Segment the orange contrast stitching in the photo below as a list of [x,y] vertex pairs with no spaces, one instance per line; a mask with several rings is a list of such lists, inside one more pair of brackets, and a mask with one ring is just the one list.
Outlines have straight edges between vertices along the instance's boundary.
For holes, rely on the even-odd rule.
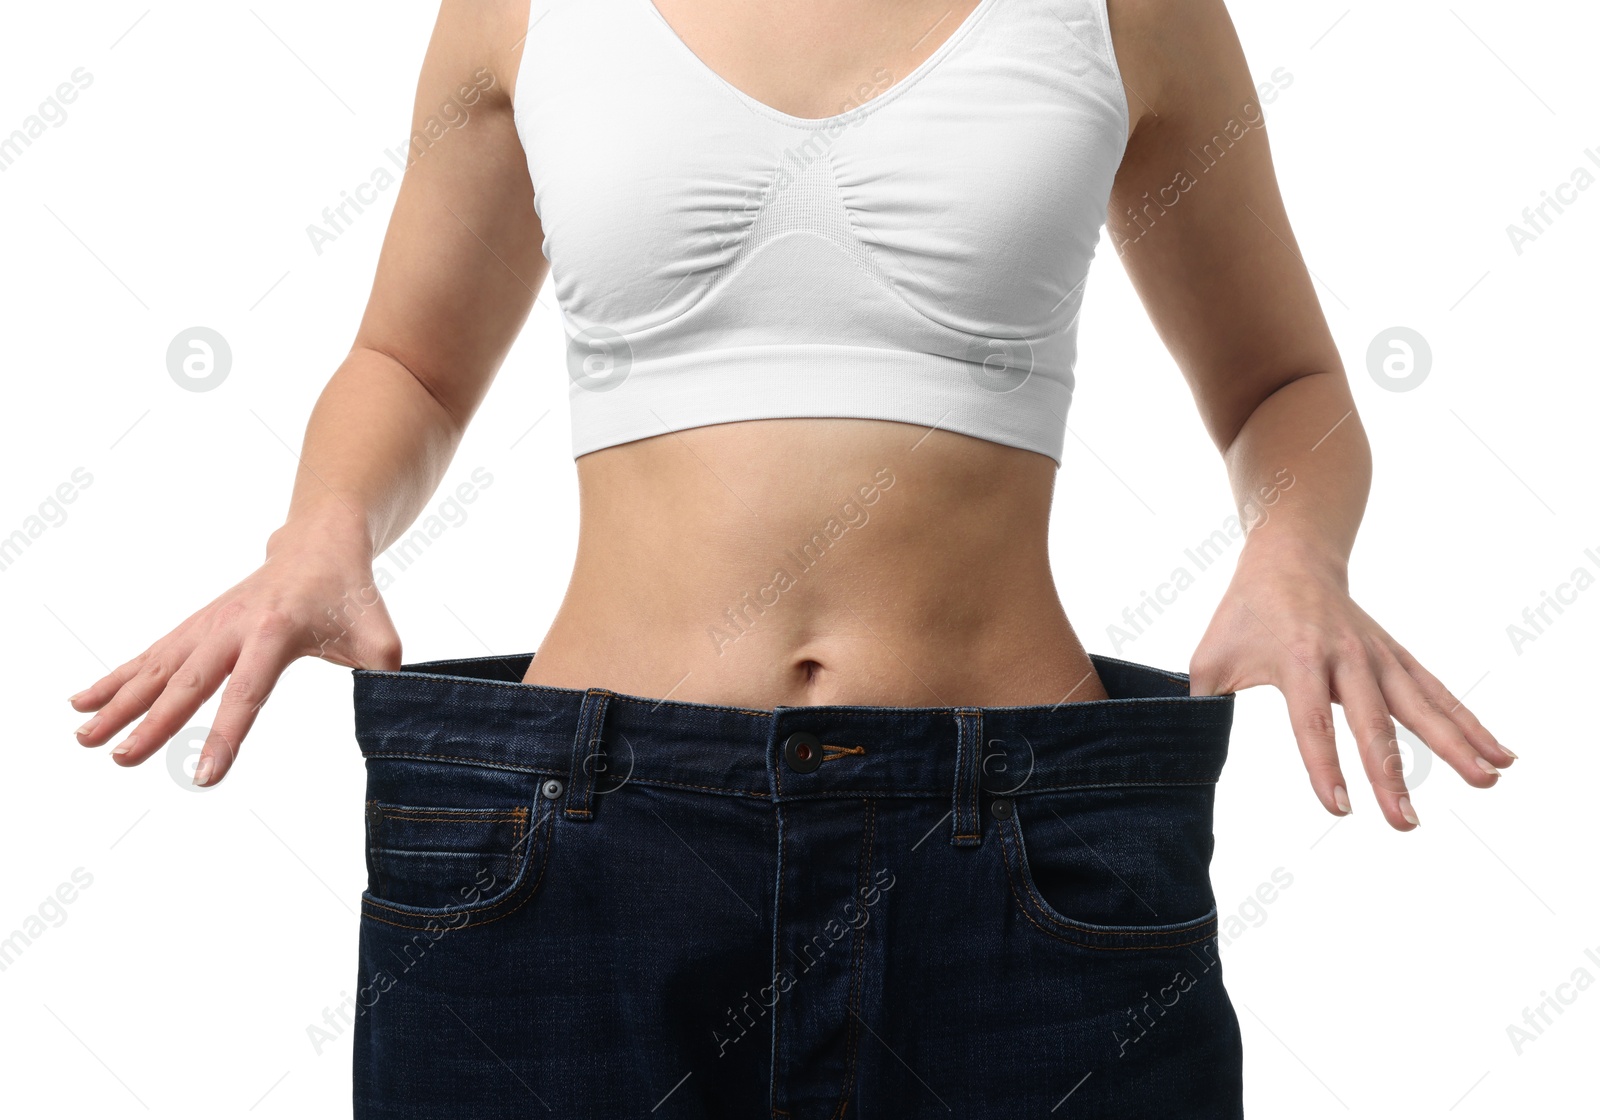
[[384,819],[397,821],[467,823],[474,821],[480,821],[488,823],[498,823],[513,822],[525,819],[522,814],[500,814],[496,815],[472,813],[427,816],[410,814],[403,814],[382,812]]
[[[464,929],[497,921],[521,909],[536,895],[548,868],[549,860],[548,837],[541,850],[539,876],[520,902],[503,913],[477,921],[471,921],[450,928]],[[365,912],[367,907],[376,907],[406,916],[415,917],[395,908],[367,898],[364,902],[363,917],[402,929],[429,930],[429,925],[408,925]],[[503,899],[466,910],[451,911],[439,917],[448,919],[506,905]],[[544,817],[546,833],[552,829],[553,812]]]

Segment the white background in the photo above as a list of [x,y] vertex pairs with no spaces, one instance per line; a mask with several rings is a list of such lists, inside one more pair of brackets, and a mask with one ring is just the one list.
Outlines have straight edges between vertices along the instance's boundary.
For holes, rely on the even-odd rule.
[[[0,974],[0,1109],[9,1115],[334,1116],[348,1111],[350,1033],[316,1051],[306,1031],[352,989],[362,866],[362,764],[352,736],[349,671],[313,660],[291,666],[220,788],[188,791],[183,742],[133,772],[75,744],[67,696],[139,651],[260,562],[266,534],[282,520],[304,422],[320,388],[347,350],[366,297],[394,190],[318,256],[304,230],[403,144],[432,3],[9,4],[0,26],[0,136],[11,131],[80,66],[94,77],[77,102],[0,176],[5,395],[0,537],[18,528],[79,467],[93,482],[0,578],[0,625],[11,732],[0,804],[0,938],[23,925],[78,867],[93,879]],[[1585,591],[1535,640],[1515,647],[1506,628],[1581,567],[1600,574],[1595,478],[1595,255],[1600,189],[1591,189],[1518,255],[1506,228],[1600,151],[1592,53],[1600,26],[1592,4],[1234,2],[1231,6],[1258,82],[1281,66],[1294,80],[1268,109],[1273,152],[1296,233],[1342,351],[1376,456],[1375,490],[1352,564],[1353,595],[1522,755],[1493,791],[1471,790],[1440,762],[1414,786],[1421,829],[1401,836],[1381,821],[1344,726],[1339,732],[1356,813],[1336,822],[1314,801],[1277,691],[1241,693],[1232,752],[1219,789],[1214,883],[1225,916],[1282,868],[1293,880],[1223,952],[1245,1036],[1249,1112],[1257,1117],[1574,1115],[1593,1106],[1600,984],[1582,991],[1519,1055],[1506,1030],[1580,968],[1600,980],[1600,905],[1596,901],[1594,673],[1600,590]],[[1106,241],[1083,313],[1081,365],[1053,527],[1057,576],[1068,611],[1091,651],[1115,653],[1106,629],[1233,512],[1221,465]],[[434,501],[481,466],[494,483],[386,593],[410,660],[533,650],[558,606],[575,547],[576,509],[558,318],[546,291]],[[1120,656],[1182,670],[1229,577],[1214,566]],[[185,392],[166,373],[168,342],[197,323],[220,331],[233,347],[233,373],[213,392]],[[1433,372],[1412,392],[1390,392],[1367,373],[1368,344],[1396,324],[1419,330],[1432,344]]]

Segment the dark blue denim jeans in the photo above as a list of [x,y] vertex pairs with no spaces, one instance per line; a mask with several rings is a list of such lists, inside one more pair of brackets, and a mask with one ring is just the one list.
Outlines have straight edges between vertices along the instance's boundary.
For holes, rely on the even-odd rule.
[[804,706],[759,710],[520,684],[532,654],[411,663],[396,671],[354,670],[356,734],[367,765],[368,890],[363,894],[354,1085],[357,1118],[713,1118],[779,1120],[1059,1117],[1209,1120],[1242,1116],[1242,1039],[1217,958],[1217,911],[1209,876],[1214,790],[1226,758],[1234,696],[1189,697],[1187,676],[1095,655],[1110,700],[1047,706],[967,707]]

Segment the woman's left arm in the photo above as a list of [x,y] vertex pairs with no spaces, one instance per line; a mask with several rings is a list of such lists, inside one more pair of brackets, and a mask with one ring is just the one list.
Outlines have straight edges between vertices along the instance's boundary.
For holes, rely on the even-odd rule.
[[1108,227],[1135,288],[1192,390],[1204,424],[1223,456],[1247,535],[1233,579],[1190,663],[1191,691],[1199,696],[1271,683],[1285,695],[1298,747],[1319,800],[1336,816],[1351,810],[1335,746],[1332,703],[1340,704],[1358,743],[1365,772],[1388,823],[1405,832],[1418,824],[1402,776],[1393,720],[1398,718],[1473,786],[1488,787],[1515,757],[1433,675],[1348,596],[1347,565],[1371,481],[1371,453],[1338,353],[1295,240],[1278,190],[1258,94],[1223,0],[1111,0],[1112,30],[1136,123],[1112,192]]

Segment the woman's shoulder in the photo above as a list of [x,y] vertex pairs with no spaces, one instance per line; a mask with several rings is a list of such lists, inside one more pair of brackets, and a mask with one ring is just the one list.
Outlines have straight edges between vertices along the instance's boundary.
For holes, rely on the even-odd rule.
[[1105,0],[1114,47],[1130,105],[1130,131],[1143,119],[1164,117],[1168,108],[1183,101],[1196,82],[1205,82],[1208,75],[1230,71],[1241,58],[1233,23],[1223,0]]

